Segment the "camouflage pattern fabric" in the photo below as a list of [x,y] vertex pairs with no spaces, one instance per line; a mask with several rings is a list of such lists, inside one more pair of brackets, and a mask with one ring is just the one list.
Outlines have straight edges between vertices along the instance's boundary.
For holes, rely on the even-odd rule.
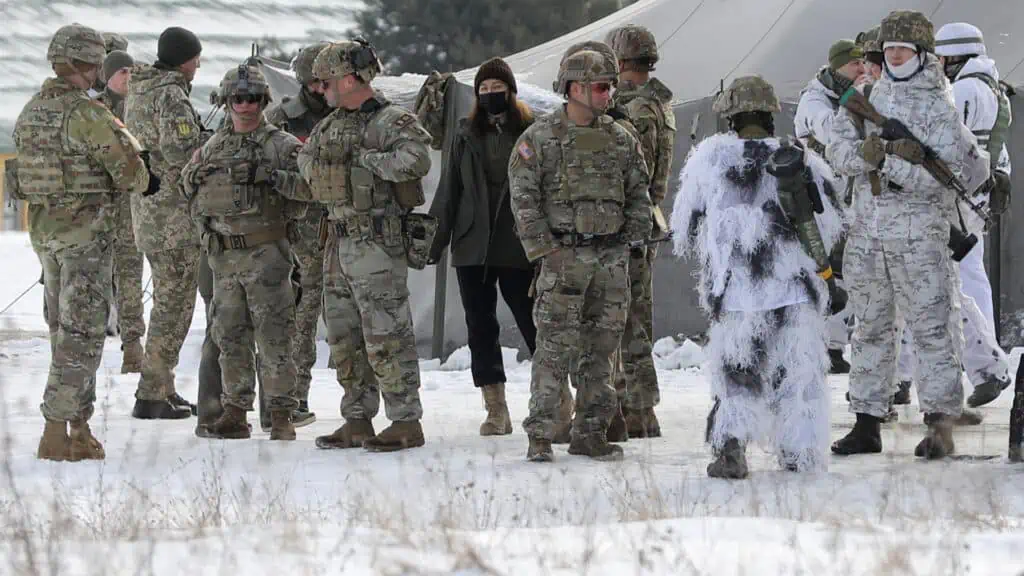
[[220,350],[214,338],[212,329],[213,325],[212,306],[214,290],[213,272],[210,267],[208,256],[205,252],[201,255],[198,271],[198,289],[204,303],[206,320],[206,324],[198,372],[197,415],[200,421],[206,423],[212,422],[222,414],[223,410],[221,399],[223,393],[222,376],[220,365]]
[[935,53],[935,45],[934,26],[922,12],[910,10],[895,10],[885,17],[881,23],[878,35],[878,42],[883,45],[887,42],[906,42],[920,46],[925,52]]
[[[877,197],[864,185],[855,186],[854,208],[856,216],[851,226],[844,259],[844,276],[857,324],[852,338],[853,358],[850,378],[851,410],[884,417],[888,403],[875,400],[883,389],[887,395],[896,374],[896,309],[903,315],[915,339],[920,373],[929,375],[919,392],[921,411],[960,415],[963,396],[960,380],[963,341],[957,292],[959,283],[947,249],[949,222],[955,220],[955,193],[933,179],[923,168],[890,154],[881,166],[882,190]],[[987,177],[988,161],[953,107],[941,66],[933,55],[927,54],[924,69],[908,81],[894,83],[885,74],[873,87],[869,101],[882,113],[900,120],[966,181]],[[862,141],[853,117],[843,108],[833,122],[833,140],[825,150],[830,164],[843,176],[857,176],[861,182],[871,168],[861,155]],[[866,134],[877,134],[881,128],[865,122]]]
[[433,70],[424,82],[416,96],[414,107],[415,112],[419,120],[432,136],[431,147],[437,151],[443,148],[445,133],[445,96],[447,91],[454,79],[454,75],[450,73],[441,73]]
[[781,107],[772,86],[758,75],[748,75],[734,80],[730,86],[716,96],[712,106],[714,112],[724,117],[728,117],[743,112],[751,112],[762,111],[774,113],[781,113]]
[[656,62],[659,58],[657,43],[653,33],[644,26],[632,24],[626,24],[610,31],[604,40],[614,50],[619,60],[628,60],[647,59]]
[[109,32],[104,32],[102,35],[105,50],[108,54],[113,51],[118,50],[123,51],[127,51],[128,43],[127,39],[123,35]]
[[[538,332],[531,379],[530,413],[523,426],[531,437],[552,440],[561,388],[576,360],[577,411],[576,434],[604,433],[617,401],[610,381],[611,357],[623,334],[628,297],[627,252],[623,243],[648,239],[652,229],[651,206],[648,194],[649,177],[638,141],[627,130],[607,116],[598,117],[590,128],[573,126],[563,109],[538,119],[519,139],[509,163],[510,199],[523,246],[530,261],[542,259],[537,278],[534,317]],[[573,247],[574,237],[595,245]],[[601,223],[593,221],[599,206]]]

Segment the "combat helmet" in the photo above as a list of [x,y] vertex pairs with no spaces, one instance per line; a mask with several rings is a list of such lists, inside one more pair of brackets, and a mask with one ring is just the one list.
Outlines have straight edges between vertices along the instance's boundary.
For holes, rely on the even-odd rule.
[[903,10],[897,10],[890,13],[881,23],[878,40],[883,47],[886,42],[903,42],[916,45],[920,51],[935,53],[935,38],[933,25],[923,13],[917,11]]
[[372,45],[361,37],[354,40],[332,43],[322,49],[313,61],[312,73],[315,78],[323,80],[354,74],[366,83],[370,83],[376,76],[382,72],[383,67]]
[[109,32],[103,32],[102,37],[104,41],[105,50],[108,54],[113,51],[118,50],[123,51],[127,51],[128,41],[123,35]]
[[657,42],[652,32],[644,26],[633,24],[628,24],[611,30],[607,35],[605,41],[616,54],[618,60],[629,61],[646,61],[649,70],[653,70],[653,66],[659,59]]
[[106,56],[104,40],[99,32],[86,26],[75,23],[58,29],[51,40],[47,52],[47,60],[54,65],[61,64],[74,67],[76,61],[101,67]]
[[598,51],[585,49],[574,52],[567,51],[561,61],[556,79],[553,83],[553,91],[563,95],[567,93],[570,82],[592,83],[597,82],[617,83],[618,71],[617,63],[612,66],[607,56]]
[[781,112],[781,106],[772,86],[759,75],[740,76],[733,80],[729,87],[717,95],[713,103],[712,110],[716,113],[728,117],[745,112],[760,112],[777,113]]
[[[604,42],[593,40],[588,40],[571,45],[564,54],[569,55],[585,50],[595,51],[603,55],[606,59],[607,66],[615,69],[617,75],[619,71],[618,68],[618,59],[615,53],[609,45]],[[617,85],[617,78],[612,82]]]
[[320,42],[304,47],[291,61],[290,68],[294,71],[296,79],[300,84],[304,86],[315,79],[313,72],[313,65],[316,58],[321,51],[331,44],[328,42]]
[[230,102],[230,97],[241,95],[254,95],[263,97],[263,106],[271,100],[270,88],[261,70],[256,66],[243,64],[228,70],[220,84],[220,97],[222,102],[226,103]]
[[937,55],[948,57],[970,56],[985,55],[987,51],[981,30],[975,26],[964,22],[948,23],[941,27],[935,35],[936,45],[935,51]]
[[870,53],[878,53],[883,52],[881,44],[879,41],[880,26],[876,26],[868,30],[858,34],[855,41],[865,54]]

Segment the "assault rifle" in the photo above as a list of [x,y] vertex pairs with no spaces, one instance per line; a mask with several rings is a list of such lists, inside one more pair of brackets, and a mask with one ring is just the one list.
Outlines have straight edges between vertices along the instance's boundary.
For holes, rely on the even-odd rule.
[[908,127],[896,118],[888,118],[879,113],[866,97],[851,85],[840,98],[840,105],[856,115],[882,128],[881,139],[889,141],[904,139],[910,140],[920,145],[925,155],[922,167],[941,184],[954,191],[961,200],[984,221],[987,229],[991,222],[991,216],[987,210],[972,200],[965,186],[933,149],[926,145],[910,131]]

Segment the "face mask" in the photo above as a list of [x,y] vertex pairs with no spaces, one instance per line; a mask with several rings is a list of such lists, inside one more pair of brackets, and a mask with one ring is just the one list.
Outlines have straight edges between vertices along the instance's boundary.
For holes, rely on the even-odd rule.
[[478,97],[481,107],[491,115],[500,115],[507,111],[509,104],[506,90],[501,92],[494,92],[479,94]]
[[951,82],[955,80],[960,73],[967,61],[946,61],[944,68],[944,73]]
[[894,66],[886,61],[886,67],[890,74],[895,78],[901,80],[907,79],[915,73],[920,66],[920,55],[916,55],[899,66]]

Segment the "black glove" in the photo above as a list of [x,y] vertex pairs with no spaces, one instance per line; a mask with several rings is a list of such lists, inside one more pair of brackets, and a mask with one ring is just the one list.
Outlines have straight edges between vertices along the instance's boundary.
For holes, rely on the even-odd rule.
[[845,290],[838,286],[834,277],[830,277],[826,280],[830,301],[830,315],[835,315],[845,309],[848,301],[848,296]]
[[159,191],[161,180],[152,171],[150,167],[150,151],[141,151],[140,155],[149,174],[149,184],[147,190],[141,193],[144,196],[149,196],[154,194]]
[[302,295],[301,276],[299,266],[297,261],[293,260],[292,270],[291,272],[290,279],[295,295],[295,305],[298,306],[301,300]]

